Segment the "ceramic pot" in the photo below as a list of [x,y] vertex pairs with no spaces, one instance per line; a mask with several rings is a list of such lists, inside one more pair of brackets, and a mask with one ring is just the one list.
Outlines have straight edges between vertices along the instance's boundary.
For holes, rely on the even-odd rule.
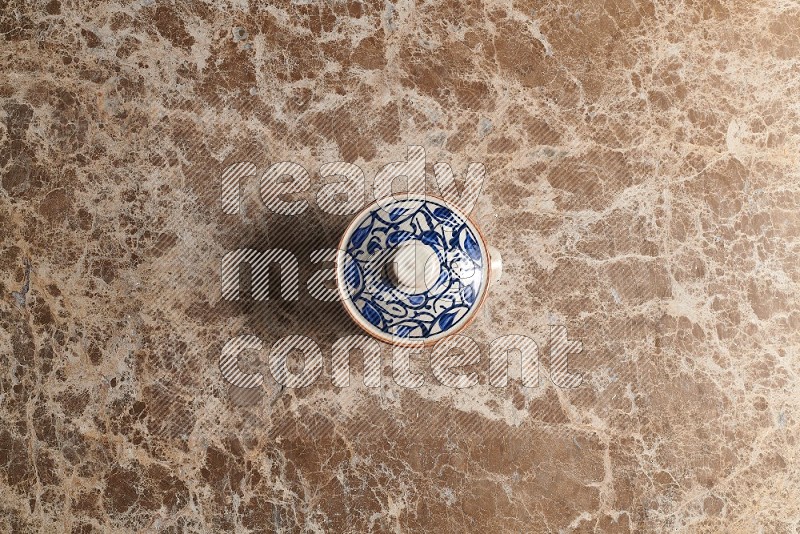
[[422,346],[432,344],[460,331],[474,318],[487,294],[489,284],[499,280],[503,263],[498,250],[487,245],[476,225],[459,209],[446,201],[429,195],[404,195],[404,198],[388,197],[372,204],[355,216],[342,237],[336,259],[337,285],[345,310],[362,329],[381,341],[402,346]]

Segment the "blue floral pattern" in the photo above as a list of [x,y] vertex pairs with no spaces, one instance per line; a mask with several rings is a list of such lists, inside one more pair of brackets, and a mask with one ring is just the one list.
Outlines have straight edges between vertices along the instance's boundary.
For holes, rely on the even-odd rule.
[[[411,342],[420,341],[460,328],[467,319],[485,289],[485,251],[475,230],[462,216],[434,198],[412,198],[403,200],[387,199],[366,213],[345,244],[343,272],[345,291],[356,312],[383,334]],[[424,293],[410,293],[394,285],[386,274],[385,267],[387,261],[403,242],[417,240],[429,246],[440,262],[439,278]]]

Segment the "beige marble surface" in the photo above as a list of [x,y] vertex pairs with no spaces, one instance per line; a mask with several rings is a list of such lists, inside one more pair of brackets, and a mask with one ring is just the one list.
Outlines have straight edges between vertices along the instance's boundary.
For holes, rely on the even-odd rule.
[[[0,12],[0,532],[799,532],[800,285],[800,4],[790,0],[752,1],[377,2],[356,3],[299,1],[269,5],[242,0],[198,2],[9,1]],[[405,157],[408,145],[424,146],[428,163],[449,162],[460,177],[471,161],[486,165],[486,180],[472,215],[505,259],[505,274],[466,333],[482,346],[481,385],[456,391],[439,385],[422,356],[413,363],[426,374],[420,389],[401,388],[392,379],[388,346],[381,388],[364,387],[359,363],[347,388],[332,387],[329,373],[331,343],[358,331],[336,303],[318,303],[302,287],[299,301],[224,301],[220,293],[220,258],[233,248],[288,248],[301,259],[301,281],[314,272],[310,251],[335,245],[349,218],[325,214],[314,201],[323,162],[357,163],[370,182],[382,165]],[[227,385],[217,364],[225,341],[248,332],[268,345],[286,334],[306,335],[321,347],[327,370],[311,388],[282,390],[270,379],[253,391]],[[500,335],[528,334],[546,354],[550,324],[562,324],[584,347],[569,363],[584,376],[580,388],[556,388],[544,357],[540,386],[525,389],[514,371],[506,389],[486,383],[486,347]],[[309,208],[296,218],[271,214],[258,199],[257,178],[245,179],[241,214],[224,214],[220,202],[222,173],[229,163],[251,161],[261,172],[274,162],[293,161],[310,171]],[[268,374],[266,350],[249,356],[244,367]]]

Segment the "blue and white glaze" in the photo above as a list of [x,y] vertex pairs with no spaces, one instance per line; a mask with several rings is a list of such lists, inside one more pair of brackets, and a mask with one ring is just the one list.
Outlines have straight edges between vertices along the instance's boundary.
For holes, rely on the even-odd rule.
[[[352,224],[340,252],[340,286],[348,308],[363,321],[362,325],[380,337],[402,342],[421,343],[442,337],[461,328],[479,304],[487,283],[487,255],[485,247],[476,229],[465,217],[438,199],[427,197],[411,197],[401,200],[389,198],[373,205]],[[386,274],[385,265],[400,245],[411,240],[417,240],[431,247],[439,261],[441,270],[438,279],[423,293],[411,293],[395,286]]]

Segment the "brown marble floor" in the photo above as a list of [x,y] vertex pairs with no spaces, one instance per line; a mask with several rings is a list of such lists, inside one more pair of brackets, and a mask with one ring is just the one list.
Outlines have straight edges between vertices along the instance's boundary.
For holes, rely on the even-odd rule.
[[[800,532],[800,308],[800,4],[790,0],[487,2],[295,2],[270,5],[241,0],[203,2],[12,0],[0,9],[0,532]],[[506,271],[467,333],[482,349],[478,386],[454,391],[437,383],[423,354],[413,362],[426,378],[420,389],[402,388],[392,380],[391,349],[383,347],[382,387],[366,388],[358,362],[348,387],[336,388],[330,380],[331,345],[358,330],[335,303],[312,299],[304,283],[321,267],[310,262],[311,251],[335,246],[350,217],[327,214],[316,201],[324,162],[348,161],[364,169],[366,201],[379,168],[405,157],[410,144],[424,147],[432,183],[434,162],[449,162],[459,180],[470,162],[484,163],[487,176],[471,214],[504,257]],[[224,253],[241,247],[289,249],[300,260],[300,299],[282,301],[276,283],[268,301],[221,299],[219,265]],[[243,178],[240,214],[222,211],[222,173],[232,163],[248,161],[261,173],[274,162],[294,161],[310,172],[307,209],[297,216],[273,215],[259,199],[257,175]],[[291,333],[310,337],[322,349],[327,369],[311,388],[280,389],[268,373],[268,346]],[[511,333],[533,338],[543,355],[541,385],[525,389],[514,365],[507,388],[494,388],[486,382],[489,343]],[[225,382],[218,363],[225,341],[245,333],[260,337],[267,349],[249,353],[242,367],[267,377],[261,388],[239,389]],[[583,382],[574,389],[555,386],[547,357],[550,325],[563,325],[584,350],[569,360]]]

